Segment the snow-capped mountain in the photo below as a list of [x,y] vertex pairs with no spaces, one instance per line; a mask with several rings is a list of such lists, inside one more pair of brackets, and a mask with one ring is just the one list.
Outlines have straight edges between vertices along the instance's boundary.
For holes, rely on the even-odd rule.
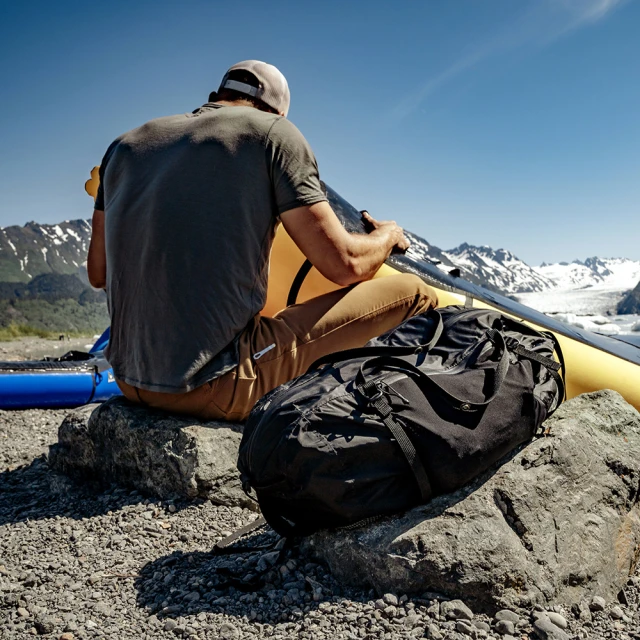
[[444,255],[464,273],[472,273],[481,281],[489,284],[492,288],[505,293],[516,293],[548,290],[555,287],[555,283],[544,274],[526,264],[509,251],[502,249],[495,250],[487,246],[478,247],[463,243],[457,248],[444,252]]
[[72,220],[53,225],[30,222],[23,226],[12,226],[0,229],[0,282],[18,282],[26,283],[38,275],[51,273],[60,274],[79,274],[86,259],[92,227],[87,220]]
[[640,280],[640,262],[624,258],[601,258],[593,257],[587,259],[583,262],[576,260],[571,263],[543,264],[535,270],[555,284],[554,288],[563,289],[578,289],[592,287],[625,290],[632,289]]
[[[623,258],[589,258],[583,262],[576,260],[571,263],[544,264],[539,267],[531,267],[505,248],[496,250],[488,246],[473,246],[465,243],[454,249],[445,251],[408,232],[412,244],[409,253],[417,258],[435,263],[443,271],[448,273],[458,269],[460,277],[498,292],[516,296],[524,303],[545,312],[613,313],[624,296],[640,282],[640,262]],[[87,220],[72,220],[53,225],[30,222],[22,227],[13,226],[0,229],[0,283],[27,285],[36,277],[44,275],[76,275],[87,286],[85,264],[90,238],[91,226]],[[10,286],[0,286],[0,298],[12,298],[19,294]],[[55,288],[57,281],[51,280],[51,286]]]

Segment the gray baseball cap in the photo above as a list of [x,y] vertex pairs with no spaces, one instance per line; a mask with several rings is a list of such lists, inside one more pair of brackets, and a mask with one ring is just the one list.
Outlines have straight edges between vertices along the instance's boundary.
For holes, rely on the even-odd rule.
[[[290,94],[287,81],[282,73],[274,66],[258,60],[247,60],[236,64],[229,68],[221,82],[219,91],[225,88],[249,95],[260,100],[278,112],[287,115],[290,104]],[[244,70],[249,72],[255,76],[259,83],[258,87],[228,78],[230,71]]]

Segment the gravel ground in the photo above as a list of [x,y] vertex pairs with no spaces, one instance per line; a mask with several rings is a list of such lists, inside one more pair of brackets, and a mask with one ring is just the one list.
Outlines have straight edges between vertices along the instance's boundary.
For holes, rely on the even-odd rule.
[[92,337],[71,338],[64,340],[41,338],[28,337],[30,338],[21,338],[9,341],[0,341],[0,361],[38,360],[46,356],[58,357],[71,350],[88,351],[93,345],[96,339]]
[[[640,571],[631,580],[616,604],[595,599],[574,610],[558,607],[547,613],[525,610],[501,612],[496,619],[474,614],[464,604],[427,593],[408,598],[402,594],[386,594],[382,599],[372,592],[346,589],[337,584],[322,566],[301,555],[296,548],[264,551],[228,556],[214,556],[211,549],[217,540],[254,519],[256,514],[242,509],[216,506],[208,502],[159,502],[119,487],[80,486],[49,470],[43,454],[56,437],[58,426],[67,412],[32,410],[0,413],[0,639],[27,638],[38,634],[62,640],[97,638],[217,638],[228,640],[243,638],[373,639],[388,638],[430,638],[434,639],[501,638],[506,640],[587,638],[640,639]],[[278,539],[267,530],[248,538],[251,546]]]

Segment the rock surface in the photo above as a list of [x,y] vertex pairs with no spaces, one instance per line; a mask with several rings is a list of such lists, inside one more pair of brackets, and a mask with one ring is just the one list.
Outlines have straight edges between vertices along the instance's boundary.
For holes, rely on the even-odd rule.
[[633,290],[631,290],[619,304],[617,310],[618,314],[640,314],[640,281]]
[[472,486],[436,499],[429,504],[370,527],[347,532],[316,534],[305,543],[307,550],[328,563],[333,573],[349,585],[372,586],[379,592],[438,592],[465,600],[472,608],[489,611],[501,608],[531,607],[535,604],[574,603],[597,594],[612,602],[634,571],[640,542],[640,414],[613,391],[600,391],[567,401],[547,422],[548,436],[533,442],[495,472],[479,479]]
[[77,478],[96,480],[103,484],[118,482],[161,498],[180,496],[188,498],[207,498],[218,504],[254,508],[254,503],[243,493],[236,465],[237,454],[242,434],[241,425],[224,422],[200,422],[194,419],[172,416],[162,412],[135,405],[120,397],[111,399],[93,410],[87,407],[71,412],[59,427],[58,444],[50,446],[49,463],[55,469]]
[[[481,613],[468,601],[474,620],[446,619],[440,610],[446,599],[431,592],[410,595],[388,592],[379,598],[373,591],[349,588],[337,582],[329,570],[294,546],[274,563],[266,551],[221,557],[210,552],[215,541],[256,518],[256,513],[240,507],[226,507],[202,499],[152,500],[129,488],[73,482],[51,469],[41,454],[57,437],[59,425],[69,410],[0,411],[0,638],[8,640],[37,637],[38,629],[56,628],[46,639],[73,640],[210,639],[236,636],[240,640],[255,640],[259,638],[311,640],[410,640],[414,638],[511,640],[540,639],[533,622],[552,611],[568,619],[566,633],[571,640],[640,640],[640,568],[614,600],[589,598],[571,607],[557,605],[497,612],[495,618]],[[258,564],[269,564],[263,587],[239,589],[228,581],[231,573],[240,581],[253,579]],[[277,542],[278,537],[268,530],[257,532],[245,541],[249,547]],[[499,620],[511,620],[516,634],[502,635],[497,630]],[[605,606],[603,610],[589,611],[593,600]]]

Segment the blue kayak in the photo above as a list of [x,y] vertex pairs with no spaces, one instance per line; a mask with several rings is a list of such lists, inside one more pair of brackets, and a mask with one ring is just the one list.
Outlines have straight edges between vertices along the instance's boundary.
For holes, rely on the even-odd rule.
[[21,362],[0,362],[0,409],[51,408],[72,408],[95,402],[101,402],[121,393],[115,381],[112,370],[102,354],[109,340],[108,328],[97,341],[88,353],[72,351],[58,358]]

